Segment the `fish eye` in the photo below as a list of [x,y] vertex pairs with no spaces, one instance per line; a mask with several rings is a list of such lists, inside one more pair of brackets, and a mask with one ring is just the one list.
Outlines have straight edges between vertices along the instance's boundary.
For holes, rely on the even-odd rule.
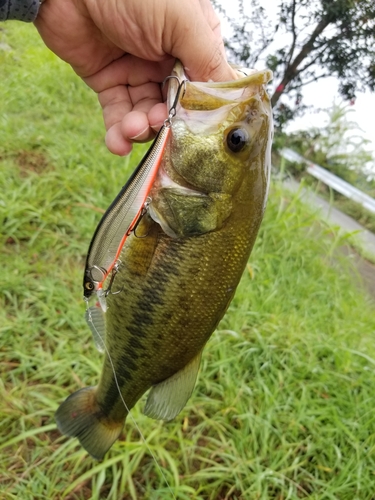
[[92,282],[86,282],[85,284],[85,288],[90,291],[94,289],[94,286]]
[[227,140],[227,144],[230,150],[235,153],[240,152],[247,144],[249,139],[249,135],[246,129],[242,128],[233,128],[228,134],[226,140]]

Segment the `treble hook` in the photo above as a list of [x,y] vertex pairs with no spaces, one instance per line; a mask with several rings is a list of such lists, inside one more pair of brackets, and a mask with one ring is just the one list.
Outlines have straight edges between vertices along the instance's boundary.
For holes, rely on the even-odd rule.
[[121,289],[115,292],[112,292],[112,287],[115,277],[118,272],[120,265],[122,264],[120,260],[118,260],[114,266],[112,270],[112,271],[109,284],[106,290],[103,290],[104,295],[106,298],[109,294],[114,295],[116,295],[122,291],[124,287],[121,287]]
[[168,76],[164,79],[164,80],[162,84],[162,89],[164,89],[164,87],[167,81],[171,79],[176,79],[179,85],[180,83],[180,79],[175,75],[170,75]]
[[149,232],[148,231],[145,235],[139,236],[136,233],[138,226],[144,216],[147,212],[150,204],[151,204],[152,200],[151,197],[147,197],[142,209],[139,217],[136,223],[132,229],[131,230],[136,238],[140,239],[144,238],[148,236]]
[[176,110],[177,106],[180,96],[182,88],[183,88],[183,92],[182,97],[183,97],[186,91],[186,84],[187,80],[185,79],[181,81],[180,80],[177,76],[173,75],[167,77],[166,78],[163,83],[163,88],[167,80],[172,79],[172,78],[177,80],[179,85],[173,102],[169,110],[168,118],[163,122],[166,127],[170,127],[172,118],[176,115]]

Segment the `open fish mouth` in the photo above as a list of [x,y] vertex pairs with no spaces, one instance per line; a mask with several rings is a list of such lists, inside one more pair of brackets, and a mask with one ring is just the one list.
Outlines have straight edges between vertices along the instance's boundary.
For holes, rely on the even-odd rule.
[[190,82],[187,77],[181,63],[177,62],[172,73],[172,77],[177,77],[170,80],[168,95],[168,109],[174,101],[179,87],[178,82],[186,81],[185,90],[182,97],[181,102],[187,106],[198,110],[200,101],[204,105],[204,109],[214,109],[224,105],[226,102],[231,103],[238,101],[242,101],[258,93],[262,87],[272,80],[273,75],[271,70],[268,69],[260,71],[242,67],[235,67],[239,79],[222,82]]

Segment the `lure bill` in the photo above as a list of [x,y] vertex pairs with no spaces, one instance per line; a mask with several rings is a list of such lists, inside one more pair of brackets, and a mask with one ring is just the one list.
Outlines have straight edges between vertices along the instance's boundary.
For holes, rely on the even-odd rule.
[[101,353],[105,352],[104,338],[105,340],[105,314],[99,302],[97,302],[92,306],[91,306],[86,309],[85,318],[88,325],[91,331],[93,337],[94,343],[97,349]]

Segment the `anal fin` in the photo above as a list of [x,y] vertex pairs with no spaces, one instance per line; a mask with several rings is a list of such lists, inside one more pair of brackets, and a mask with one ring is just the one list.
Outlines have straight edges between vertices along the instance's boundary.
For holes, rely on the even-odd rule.
[[179,414],[192,394],[196,381],[200,363],[202,352],[201,350],[183,369],[179,371],[169,378],[154,386],[149,393],[144,411],[145,415],[153,419],[171,420]]

